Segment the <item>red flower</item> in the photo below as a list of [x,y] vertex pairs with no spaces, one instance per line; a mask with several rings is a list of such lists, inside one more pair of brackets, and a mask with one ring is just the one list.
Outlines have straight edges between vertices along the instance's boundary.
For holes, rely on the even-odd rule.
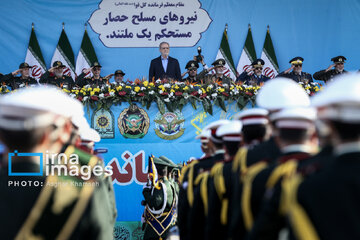
[[97,101],[100,99],[96,96],[91,96],[91,99]]
[[312,96],[316,94],[314,92],[310,92],[310,96]]
[[177,96],[181,96],[182,94],[182,92],[181,92],[177,91],[179,92],[175,92],[176,97]]
[[191,94],[191,95],[196,96],[198,95],[198,92],[197,91],[193,91]]
[[245,94],[249,96],[253,96],[254,95],[250,92],[246,92]]
[[204,98],[208,95],[205,93],[201,95],[200,98]]
[[83,98],[82,96],[78,96],[77,100],[78,99],[80,102],[81,100],[82,102]]
[[225,92],[222,92],[223,95],[227,97],[229,96],[229,94]]
[[168,93],[167,92],[163,92],[163,93],[160,94],[162,95],[168,95]]
[[127,95],[126,94],[126,92],[124,91],[120,91],[117,93],[121,96]]
[[104,97],[106,97],[110,96],[110,93],[106,93],[105,92]]
[[138,93],[138,96],[142,96],[141,97],[145,95],[145,93],[141,92],[143,93]]

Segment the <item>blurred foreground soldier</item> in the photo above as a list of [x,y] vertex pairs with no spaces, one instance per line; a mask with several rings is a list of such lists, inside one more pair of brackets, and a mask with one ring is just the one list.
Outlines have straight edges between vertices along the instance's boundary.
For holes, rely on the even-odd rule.
[[[265,63],[262,59],[257,59],[251,64],[252,68],[250,68],[239,75],[240,76],[236,79],[236,83],[240,81],[247,85],[260,85],[264,83],[270,79],[270,78],[262,74],[263,70],[263,67]],[[251,71],[253,74],[250,75]]]
[[226,63],[224,59],[218,59],[211,64],[214,66],[215,74],[212,75],[212,78],[216,81],[214,82],[219,82],[225,84],[230,84],[232,81],[232,79],[224,75],[225,69],[226,71],[225,65]]
[[345,63],[347,59],[343,56],[338,56],[331,59],[334,63],[327,68],[328,69],[322,70],[317,72],[313,74],[314,79],[318,80],[322,80],[326,82],[333,79],[335,76],[343,74],[348,72],[345,70],[344,69],[344,63]]
[[242,129],[243,146],[247,147],[249,149],[264,141],[267,141],[270,137],[272,132],[268,115],[269,114],[268,110],[261,108],[253,108],[247,109],[242,111],[242,112],[235,116],[235,118],[241,121],[243,126]]
[[[105,77],[101,77],[100,74],[102,66],[97,62],[94,62],[90,68],[86,69],[83,70],[83,71],[78,77],[75,83],[81,87],[82,87],[86,85],[93,85],[101,87],[102,86],[107,84],[108,82],[108,77],[112,75],[109,75]],[[84,77],[91,71],[93,75],[92,77]]]
[[296,57],[292,59],[288,62],[291,64],[291,67],[278,75],[280,77],[284,77],[292,79],[296,82],[301,83],[307,84],[314,81],[313,80],[311,74],[307,73],[302,71],[302,67],[304,59],[301,57]]
[[[243,174],[247,172],[248,167],[263,160],[270,162],[275,161],[281,154],[280,149],[275,139],[274,133],[272,136],[266,141],[260,143],[248,150],[246,147],[240,148],[233,161],[234,166],[233,171],[238,177],[234,179],[233,200],[232,199],[233,204],[230,218],[229,235],[231,239],[238,239],[244,235],[245,228],[240,228],[242,219],[242,214],[239,203],[241,200],[242,187],[243,187],[241,180]],[[269,111],[269,117],[272,128],[273,128],[273,123],[271,120],[272,115],[284,108],[299,107],[306,107],[310,106],[310,100],[308,95],[302,87],[291,79],[278,77],[264,84],[257,95],[256,102],[258,106]]]
[[43,84],[54,85],[58,87],[71,89],[73,87],[74,83],[73,79],[69,76],[65,75],[63,75],[64,68],[67,66],[63,65],[61,61],[55,61],[53,64],[52,68],[51,68],[42,75],[39,81],[39,83]]
[[[8,167],[0,169],[0,188],[1,196],[0,201],[1,223],[0,236],[4,239],[31,239],[35,238],[48,239],[112,239],[112,226],[102,220],[101,206],[98,200],[94,199],[96,188],[93,179],[85,180],[79,177],[64,176],[60,173],[56,173],[46,176],[41,170],[40,162],[37,157],[16,155],[16,150],[20,153],[60,153],[70,140],[73,127],[71,120],[72,116],[84,114],[83,108],[80,102],[71,98],[64,93],[56,89],[47,87],[33,87],[35,88],[24,89],[0,98],[0,138],[5,145],[9,153],[15,153],[11,160],[11,169],[8,173]],[[41,173],[37,176],[14,176],[10,173]],[[15,183],[23,181],[35,184],[22,187]],[[74,182],[85,184],[76,186]],[[44,160],[44,168],[48,166]],[[40,183],[37,187],[35,182]]]
[[265,159],[249,167],[243,177],[242,197],[240,205],[242,206],[241,211],[243,219],[242,223],[248,233],[253,226],[254,222],[258,219],[259,213],[262,207],[264,197],[272,194],[276,185],[280,184],[282,179],[290,175],[296,170],[298,163],[311,157],[317,150],[317,138],[315,130],[315,125],[316,111],[311,108],[286,108],[275,114],[272,118],[275,122],[276,139],[279,145],[281,152],[281,156],[273,162],[269,162]]
[[[9,86],[13,89],[11,90],[17,89],[20,87],[22,87],[30,85],[37,85],[38,83],[35,78],[30,77],[30,69],[33,67],[31,66],[25,62],[20,64],[19,69],[16,70],[4,76],[2,80],[3,81]],[[20,72],[20,76],[16,76],[19,74]]]
[[167,177],[168,171],[168,163],[161,159],[155,157],[154,162],[158,176],[158,180],[155,176],[151,176],[151,180],[152,184],[148,184],[144,186],[143,193],[146,205],[145,210],[145,217],[146,223],[143,240],[157,240],[166,239],[169,231],[170,227],[174,225],[176,220],[176,211],[177,199],[175,193],[175,189],[169,181]]
[[213,153],[212,151],[213,149],[209,147],[209,140],[211,136],[211,130],[209,129],[203,129],[200,135],[196,136],[196,139],[200,139],[201,145],[201,149],[203,153],[203,154],[200,158],[200,159],[208,157],[210,157]]
[[339,77],[332,82],[313,98],[313,105],[321,110],[318,117],[326,122],[331,129],[331,139],[334,144],[334,162],[327,167],[305,177],[301,174],[296,175],[286,181],[284,179],[283,190],[285,193],[283,197],[285,205],[290,207],[286,210],[291,228],[290,233],[297,239],[360,239],[359,225],[360,213],[356,210],[358,205],[360,188],[360,178],[359,174],[360,166],[360,100],[359,96],[360,86],[360,74],[351,74]]
[[225,152],[223,161],[214,165],[209,174],[207,181],[207,185],[203,184],[201,186],[202,197],[204,202],[209,202],[204,204],[205,208],[204,210],[206,218],[205,233],[204,239],[226,239],[229,219],[229,211],[232,211],[230,203],[234,179],[232,178],[236,175],[231,174],[232,170],[232,161],[240,146],[242,138],[241,132],[242,124],[239,120],[233,120],[228,124],[220,126],[216,132],[217,136],[221,137],[224,145]]
[[[221,138],[216,136],[216,129],[222,125],[230,122],[227,120],[218,120],[207,125],[203,130],[203,132],[210,130],[211,134],[209,141],[207,145],[210,149],[209,151],[213,155],[206,157],[193,161],[182,170],[181,183],[179,195],[178,214],[178,222],[180,234],[181,239],[196,239],[197,235],[202,234],[198,231],[196,235],[192,233],[196,231],[196,227],[190,225],[190,221],[191,215],[190,211],[194,206],[194,202],[201,204],[200,199],[195,199],[197,185],[195,181],[199,174],[209,171],[215,163],[224,159],[224,152]],[[204,219],[203,219],[196,223],[202,224],[204,223]],[[196,216],[199,218],[204,217],[202,216]]]
[[176,196],[177,197],[179,193],[179,185],[175,178],[175,175],[179,176],[179,172],[178,165],[177,165],[171,160],[165,156],[160,156],[159,158],[168,164],[168,174],[167,176],[168,180],[172,185],[175,190]]

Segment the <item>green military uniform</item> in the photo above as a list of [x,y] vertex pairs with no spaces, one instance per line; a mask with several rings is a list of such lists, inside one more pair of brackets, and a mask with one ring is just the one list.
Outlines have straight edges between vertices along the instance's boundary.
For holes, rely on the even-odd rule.
[[176,196],[178,196],[179,192],[179,185],[175,178],[173,176],[174,171],[178,171],[178,165],[176,165],[173,161],[168,158],[164,156],[160,156],[159,158],[167,163],[169,173],[169,177],[168,179],[170,183],[171,183],[175,190]]
[[[94,76],[90,78],[88,77],[84,77],[87,75],[83,72],[77,77],[76,84],[82,87],[86,85],[93,85],[101,87],[102,86],[107,84],[109,79],[101,77],[100,77],[97,79],[96,80]],[[94,62],[91,67],[96,67],[100,68],[102,67],[98,62]]]
[[[221,77],[217,76],[216,73],[212,75],[212,78],[216,78],[215,79],[216,82],[220,82],[224,84],[230,84],[234,81],[232,79],[224,75],[221,75]],[[224,59],[217,59],[217,60],[212,63],[212,64],[215,68],[218,67],[224,67],[226,63]]]
[[[176,197],[174,188],[167,178],[166,176],[159,177],[159,185],[157,189],[155,186],[145,186],[143,190],[143,195],[146,203],[145,212],[145,216],[146,224],[144,234],[144,240],[166,239],[170,227],[174,225],[176,220]],[[154,158],[154,162],[157,168],[161,165],[163,167],[168,165],[168,163],[159,158]]]
[[[198,75],[197,73],[195,77],[191,77],[189,73],[189,75],[188,77],[183,79],[184,82],[193,83],[200,83],[203,78],[208,74],[208,70],[207,69],[203,69]],[[198,62],[191,60],[186,65],[185,69],[190,70],[188,71],[194,70],[198,71],[196,70],[200,67],[199,66]]]
[[[50,75],[50,71],[46,71],[41,77],[39,81],[39,83],[44,84],[54,85],[58,87],[66,88],[70,89],[72,88],[74,84],[74,80],[69,76],[63,75],[61,77],[57,77],[54,75]],[[65,65],[63,65],[61,61],[56,61],[53,63],[53,67],[65,67]]]
[[[31,77],[30,76],[25,78],[21,76],[22,77],[13,76],[12,73],[10,73],[4,76],[3,77],[1,81],[6,82],[4,83],[12,88],[12,90],[19,88],[23,85],[25,86],[28,85],[34,85],[38,84],[37,80]],[[32,68],[31,66],[30,66],[26,63],[21,63],[19,67],[19,69]]]

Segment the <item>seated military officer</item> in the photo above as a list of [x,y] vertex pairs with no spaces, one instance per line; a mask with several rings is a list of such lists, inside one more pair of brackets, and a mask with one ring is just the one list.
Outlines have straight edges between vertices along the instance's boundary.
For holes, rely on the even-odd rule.
[[312,82],[313,80],[311,74],[307,73],[302,71],[302,66],[304,59],[301,57],[296,57],[292,59],[288,62],[291,64],[291,67],[286,70],[278,75],[279,76],[286,77],[292,79],[297,82],[301,82],[306,84]]
[[229,84],[232,82],[231,78],[228,77],[224,75],[226,69],[225,66],[226,63],[224,59],[218,59],[211,64],[214,66],[215,74],[212,75],[212,78],[217,82],[221,82],[225,84]]
[[327,69],[323,70],[317,72],[313,74],[314,79],[318,80],[322,80],[326,82],[329,80],[331,80],[336,76],[347,72],[348,71],[344,70],[344,64],[347,59],[343,56],[332,57],[331,61],[333,61],[333,65],[332,63]]
[[[32,66],[29,66],[29,64],[25,62],[20,64],[19,69],[16,70],[4,76],[2,80],[3,81],[14,90],[15,89],[28,85],[34,85],[39,83],[33,78],[29,76],[31,75],[29,73]],[[20,72],[20,76],[16,76],[19,74]]]
[[[91,85],[102,86],[107,84],[109,75],[105,77],[101,77],[100,74],[102,66],[97,62],[94,62],[91,67],[92,68],[84,69],[83,71],[78,77],[76,81],[76,84],[80,86]],[[86,77],[86,75],[90,73],[91,70],[93,76],[91,77]]]
[[55,61],[52,67],[41,76],[39,83],[44,84],[54,85],[59,87],[71,89],[73,87],[74,83],[73,79],[69,76],[65,75],[63,75],[64,68],[67,66],[63,65],[61,61]]
[[[239,76],[236,80],[236,82],[241,81],[245,83],[243,84],[254,85],[259,85],[269,80],[270,78],[262,74],[263,68],[263,67],[265,63],[262,59],[257,59],[250,65],[253,67],[249,68],[241,74]],[[254,74],[249,74],[252,73]]]

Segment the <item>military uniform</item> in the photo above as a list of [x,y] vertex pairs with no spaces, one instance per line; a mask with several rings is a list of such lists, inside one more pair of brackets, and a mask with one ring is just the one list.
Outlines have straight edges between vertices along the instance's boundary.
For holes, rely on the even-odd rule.
[[[77,77],[76,84],[78,85],[81,87],[82,87],[86,85],[93,85],[101,87],[102,86],[108,84],[109,79],[101,77],[100,77],[97,79],[96,80],[94,76],[90,78],[85,78],[86,74],[83,72]],[[91,67],[96,67],[100,68],[102,67],[98,62],[94,62]]]
[[[37,80],[29,76],[29,77],[26,78],[14,76],[10,73],[4,76],[3,77],[1,81],[6,82],[4,83],[12,88],[12,90],[13,90],[18,88],[23,85],[23,86],[32,85],[36,85],[38,84]],[[30,66],[26,63],[21,63],[19,67],[19,69],[32,68],[31,66]]]
[[[63,75],[60,77],[56,77],[55,75],[51,75],[49,71],[46,71],[41,77],[39,81],[39,83],[44,84],[54,85],[58,87],[72,89],[72,88],[74,84],[74,80],[69,76]],[[61,61],[56,61],[53,63],[53,67],[65,67],[65,65],[63,65]]]
[[[27,172],[31,173],[40,172],[41,176],[11,176],[7,166],[0,169],[0,190],[1,194],[0,205],[1,216],[0,221],[1,226],[0,230],[1,238],[8,239],[111,239],[113,230],[106,211],[101,201],[104,196],[98,192],[96,177],[85,180],[79,176],[65,176],[60,172],[46,176],[40,170],[40,163],[30,156],[16,156],[11,157],[11,172]],[[2,136],[16,134],[11,132],[22,131],[26,132],[34,129],[47,129],[52,125],[55,131],[61,131],[61,124],[68,123],[68,119],[79,114],[84,114],[82,104],[56,89],[40,87],[23,89],[3,97],[0,103],[0,128],[2,132]],[[96,163],[91,155],[86,156],[79,156],[80,163],[93,168]],[[9,185],[10,181],[24,181],[34,184],[21,187]],[[54,134],[53,139],[58,141],[61,135]],[[46,151],[38,143],[39,152]],[[61,146],[48,145],[55,150]],[[55,132],[44,132],[44,138],[50,139],[45,134]],[[14,144],[10,141],[5,144]],[[36,180],[40,185],[35,185]],[[7,148],[15,148],[11,145]]]
[[[259,85],[264,83],[270,79],[270,78],[262,74],[260,76],[253,74],[249,75],[249,73],[245,71],[243,73],[239,75],[240,76],[236,79],[236,83],[240,81],[248,85]],[[261,68],[261,71],[265,63],[262,59],[257,59],[251,64],[253,67],[254,68]]]
[[[144,214],[146,222],[144,233],[144,240],[161,239],[166,239],[169,231],[170,227],[174,225],[176,220],[176,208],[177,200],[174,188],[166,176],[160,176],[158,181],[159,187],[151,186],[146,185],[143,190],[143,194],[145,201],[146,205]],[[159,158],[154,158],[154,162],[156,166],[162,165],[166,167],[168,163]]]
[[333,127],[332,132],[335,133],[329,137],[331,141],[336,140],[337,145],[334,145],[333,162],[328,166],[320,171],[304,177],[300,174],[295,175],[283,182],[283,193],[282,197],[286,206],[285,212],[289,220],[290,230],[291,237],[298,239],[360,239],[360,233],[359,229],[360,215],[358,207],[360,184],[360,177],[358,173],[360,169],[360,147],[359,137],[360,133],[359,100],[358,90],[360,86],[360,74],[343,75],[328,85],[322,92],[314,96],[312,100],[313,106],[320,109],[318,114],[319,118],[331,124]]
[[[215,79],[216,82],[220,82],[224,84],[230,84],[234,81],[232,79],[224,75],[219,76],[218,77],[216,73],[212,75],[212,78]],[[212,63],[212,64],[215,68],[218,67],[224,67],[226,63],[224,59],[217,59],[217,60]]]
[[[208,73],[208,70],[204,68],[201,72],[194,77],[190,77],[190,75],[186,78],[183,79],[184,82],[193,83],[200,83]],[[196,69],[196,72],[199,67],[199,65],[197,61],[191,60],[186,64],[185,69],[189,70]]]
[[[336,76],[347,73],[347,71],[345,70],[341,71],[341,72],[336,69],[332,69],[328,71],[327,72],[326,69],[317,72],[313,74],[313,78],[317,80],[322,80],[326,82],[333,79]],[[342,56],[338,56],[331,59],[336,65],[336,63],[340,63],[344,64],[346,59],[346,58]]]
[[[301,73],[299,74],[293,71],[286,73],[283,72],[278,75],[280,77],[284,77],[292,79],[296,82],[300,82],[307,83],[313,82],[313,80],[311,74],[301,71]],[[293,65],[301,65],[301,67],[304,60],[302,57],[295,57],[288,62],[292,64]]]

